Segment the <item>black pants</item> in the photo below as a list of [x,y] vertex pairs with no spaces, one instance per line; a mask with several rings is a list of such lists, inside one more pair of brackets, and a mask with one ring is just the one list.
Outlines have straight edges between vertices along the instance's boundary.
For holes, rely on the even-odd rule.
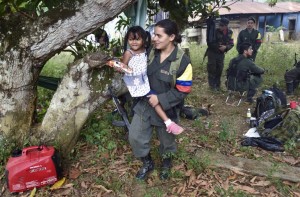
[[222,53],[218,53],[211,50],[208,50],[207,52],[208,60],[207,67],[208,77],[208,81],[210,88],[220,88],[222,72],[223,72],[224,64],[224,59],[225,55]]

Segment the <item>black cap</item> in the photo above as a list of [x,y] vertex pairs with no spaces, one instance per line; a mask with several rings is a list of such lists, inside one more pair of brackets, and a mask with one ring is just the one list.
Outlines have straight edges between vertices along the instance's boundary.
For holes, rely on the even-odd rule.
[[252,17],[249,17],[247,21],[251,20],[255,23],[256,23],[256,19],[255,21],[254,17],[250,16]]
[[227,26],[229,24],[229,20],[226,18],[221,18],[220,23]]

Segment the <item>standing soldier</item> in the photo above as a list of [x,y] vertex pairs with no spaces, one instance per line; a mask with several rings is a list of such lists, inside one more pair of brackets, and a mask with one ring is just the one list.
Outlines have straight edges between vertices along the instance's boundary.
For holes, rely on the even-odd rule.
[[255,23],[256,22],[254,18],[253,17],[249,17],[247,21],[247,28],[241,31],[238,36],[237,43],[237,50],[238,52],[242,44],[246,42],[251,44],[253,47],[253,53],[251,57],[249,58],[253,60],[254,63],[257,53],[257,52],[262,43],[261,36],[260,32],[258,30],[254,29]]
[[222,18],[220,21],[219,26],[215,31],[215,38],[210,40],[212,41],[207,43],[208,47],[207,51],[208,61],[207,66],[209,87],[214,91],[220,91],[221,77],[224,66],[224,63],[225,53],[231,49],[234,45],[233,38],[233,34],[232,30],[228,29],[229,20],[226,18]]

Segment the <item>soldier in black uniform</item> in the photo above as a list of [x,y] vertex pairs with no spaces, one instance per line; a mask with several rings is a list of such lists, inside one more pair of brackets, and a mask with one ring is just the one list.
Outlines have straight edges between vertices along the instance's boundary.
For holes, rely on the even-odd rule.
[[220,83],[222,72],[224,67],[224,63],[225,53],[231,49],[234,45],[233,38],[233,34],[232,30],[228,29],[229,20],[223,17],[220,21],[219,26],[220,27],[215,30],[215,38],[212,42],[208,43],[207,55],[208,59],[207,67],[208,75],[208,80],[209,86],[212,90],[217,91],[219,91],[221,82]]
[[284,77],[285,79],[287,91],[286,93],[287,95],[291,95],[293,94],[295,89],[298,87],[300,80],[300,62],[299,60],[296,64],[295,62],[295,68],[292,69],[286,72]]
[[254,29],[255,24],[255,20],[253,17],[249,17],[247,21],[247,28],[241,31],[238,36],[237,41],[237,50],[238,52],[242,44],[246,42],[251,44],[253,48],[253,53],[251,57],[249,58],[251,59],[254,61],[255,61],[257,53],[258,50],[262,43],[261,36],[260,32],[258,30]]
[[240,46],[239,55],[231,60],[229,66],[234,66],[235,63],[236,67],[235,70],[239,70],[239,76],[233,76],[240,78],[235,81],[231,80],[228,85],[229,87],[233,87],[235,85],[230,83],[236,83],[236,86],[237,90],[242,89],[244,90],[247,89],[247,98],[246,102],[251,103],[253,103],[253,97],[256,93],[256,89],[259,87],[263,80],[261,75],[264,73],[264,69],[258,66],[250,59],[249,58],[253,53],[253,49],[250,43],[245,42]]

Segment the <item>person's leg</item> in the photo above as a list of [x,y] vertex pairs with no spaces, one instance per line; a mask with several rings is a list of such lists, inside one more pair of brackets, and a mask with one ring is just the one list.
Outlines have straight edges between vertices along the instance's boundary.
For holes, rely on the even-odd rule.
[[292,95],[294,92],[295,87],[294,86],[294,80],[297,79],[298,73],[297,74],[297,70],[295,67],[294,69],[287,71],[284,76],[286,84],[286,94],[288,95]]
[[217,90],[220,90],[221,78],[224,66],[224,59],[225,55],[223,54],[218,54],[218,56],[216,58],[216,67],[215,82]]
[[256,58],[257,52],[258,51],[253,51],[252,56],[250,58],[254,63]]
[[167,128],[167,132],[172,133],[176,135],[177,135],[183,132],[184,130],[183,128],[174,122],[170,119],[168,117],[162,108],[159,104],[155,106],[155,110],[156,112],[159,116],[164,122]]
[[207,67],[208,77],[208,81],[209,87],[213,90],[217,89],[216,88],[215,80],[216,76],[215,78],[216,68],[216,58],[215,53],[214,53],[210,51],[209,50],[207,54],[208,58]]
[[258,88],[262,82],[263,81],[262,77],[258,76],[253,76],[253,74],[250,78],[249,85],[249,89],[247,93],[247,98],[246,102],[252,103],[253,102],[253,98],[256,93],[256,88]]
[[172,155],[177,151],[177,147],[175,139],[175,136],[164,131],[166,129],[163,127],[156,127],[157,135],[160,142],[159,150],[160,154],[162,157],[162,163],[160,175],[160,179],[164,180],[168,179],[170,175],[170,171],[172,166]]
[[135,157],[140,158],[140,159],[143,163],[143,165],[137,173],[136,178],[140,180],[144,180],[147,176],[154,168],[154,163],[151,157],[150,152],[150,142],[152,135],[152,127],[150,123],[150,119],[148,118],[144,121],[143,117],[138,115],[139,114],[134,114],[134,116],[131,123],[129,131],[129,141],[133,151]]

